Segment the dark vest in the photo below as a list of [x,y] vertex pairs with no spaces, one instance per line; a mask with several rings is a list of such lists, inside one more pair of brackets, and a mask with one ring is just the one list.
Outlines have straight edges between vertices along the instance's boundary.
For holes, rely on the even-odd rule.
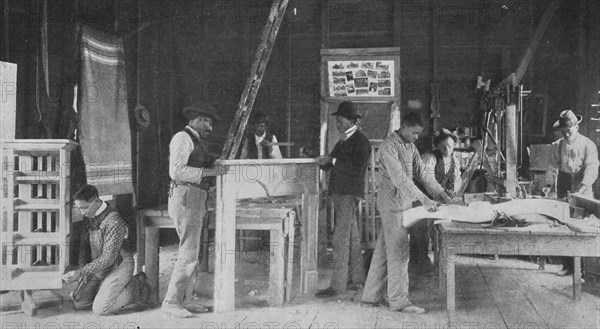
[[[258,159],[258,149],[255,140],[255,134],[253,133],[246,137],[247,145],[247,152],[248,150],[247,158],[250,159]],[[262,153],[264,158],[269,158],[269,147],[263,146],[262,147]],[[268,141],[269,142],[273,142],[273,137],[274,135],[268,132],[266,132],[264,140]]]
[[[189,154],[187,165],[191,167],[202,168],[210,168],[213,164],[214,160],[209,157],[204,141],[198,138],[188,129],[184,129],[184,132],[188,134],[192,140],[194,146],[194,150]],[[216,182],[214,177],[203,177],[202,181],[199,185],[203,185],[205,189],[215,185]]]
[[436,159],[435,174],[436,181],[445,189],[453,191],[455,184],[454,170],[455,172],[455,163],[454,159],[451,159],[451,164],[448,173],[445,173],[444,169],[444,165],[443,156],[439,150],[433,152]]

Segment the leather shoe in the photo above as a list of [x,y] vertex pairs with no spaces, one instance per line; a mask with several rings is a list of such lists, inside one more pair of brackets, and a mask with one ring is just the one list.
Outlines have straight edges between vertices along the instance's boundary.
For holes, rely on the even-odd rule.
[[557,272],[556,274],[559,276],[565,276],[572,275],[573,273],[573,271],[569,269],[563,268],[563,269]]
[[361,303],[360,304],[364,306],[377,308],[378,307],[389,307],[389,303],[385,300],[382,300],[377,302],[361,301]]
[[420,314],[425,312],[425,309],[423,308],[418,307],[414,305],[410,305],[400,309],[400,312],[407,313],[416,314]]
[[323,298],[335,296],[338,294],[332,287],[328,287],[328,288],[320,290],[315,293],[315,297],[319,298]]
[[191,301],[193,302],[184,303],[183,307],[192,313],[197,314],[205,313],[209,312],[209,308],[201,304],[196,301]]
[[163,304],[162,307],[162,311],[166,314],[174,317],[181,318],[186,318],[193,317],[193,313],[192,313],[186,309],[179,305],[173,304]]
[[347,286],[347,290],[352,291],[357,291],[363,289],[363,284],[361,283],[352,283]]

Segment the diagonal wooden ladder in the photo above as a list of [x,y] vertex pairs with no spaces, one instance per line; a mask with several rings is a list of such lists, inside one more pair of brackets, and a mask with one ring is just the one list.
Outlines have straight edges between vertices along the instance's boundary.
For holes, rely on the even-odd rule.
[[268,63],[269,58],[288,4],[288,0],[274,0],[268,19],[262,34],[260,43],[256,52],[249,77],[247,81],[244,89],[233,121],[228,132],[226,141],[221,154],[221,159],[234,159],[242,140],[243,134],[245,129]]

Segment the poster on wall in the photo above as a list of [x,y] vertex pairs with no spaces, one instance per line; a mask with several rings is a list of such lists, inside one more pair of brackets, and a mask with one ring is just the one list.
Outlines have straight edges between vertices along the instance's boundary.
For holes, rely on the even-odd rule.
[[329,85],[329,97],[394,97],[394,60],[374,60],[372,61],[328,61]]

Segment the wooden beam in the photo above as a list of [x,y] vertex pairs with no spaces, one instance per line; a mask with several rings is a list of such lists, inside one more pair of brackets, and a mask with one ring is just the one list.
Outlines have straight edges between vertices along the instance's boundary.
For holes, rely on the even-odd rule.
[[236,112],[233,123],[230,127],[224,147],[221,154],[221,159],[234,159],[242,140],[244,131],[246,127],[254,102],[258,93],[274,43],[288,4],[288,0],[274,0],[267,22],[263,31],[251,70],[250,75],[247,81]]
[[553,0],[546,9],[537,27],[533,38],[530,44],[527,48],[514,75],[514,80],[511,74],[501,82],[501,85],[511,84],[514,86],[518,85],[523,77],[526,70],[531,61],[536,50],[551,20],[559,6],[560,0]]

